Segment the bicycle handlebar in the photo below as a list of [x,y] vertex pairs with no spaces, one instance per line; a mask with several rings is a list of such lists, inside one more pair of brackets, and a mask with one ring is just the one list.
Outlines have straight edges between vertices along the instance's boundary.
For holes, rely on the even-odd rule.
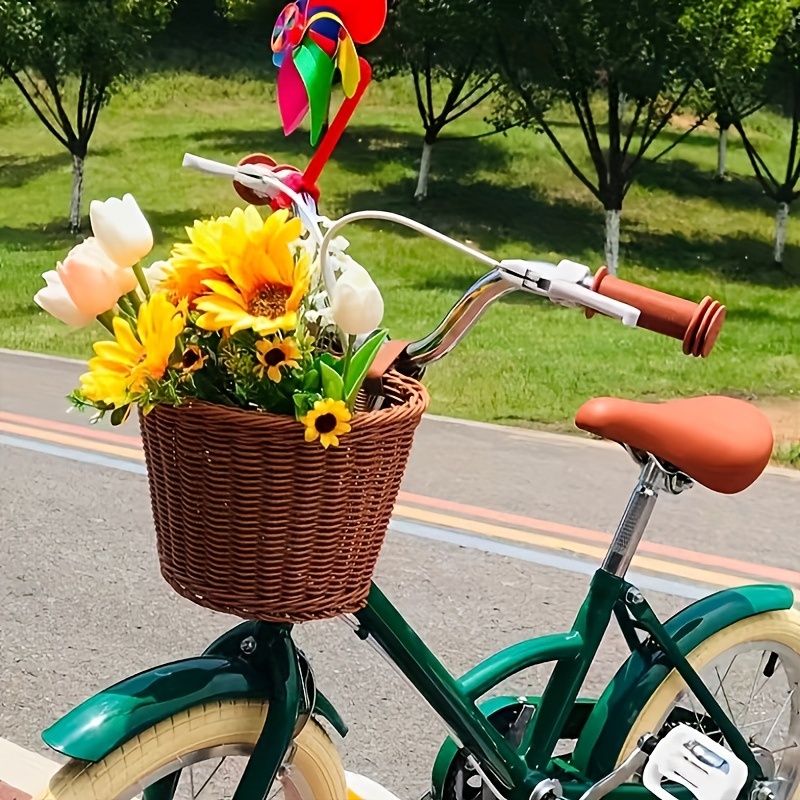
[[[585,308],[587,318],[597,313],[618,319],[628,326],[639,327],[682,341],[684,354],[700,357],[709,356],[724,323],[726,308],[708,296],[700,304],[616,278],[603,266],[594,277],[588,267],[568,260],[555,265],[544,262],[516,260],[500,262],[415,221],[387,212],[360,212],[348,215],[334,223],[323,237],[317,224],[322,221],[316,210],[316,197],[294,179],[296,170],[291,167],[278,165],[270,158],[259,154],[243,159],[236,168],[186,154],[184,165],[209,173],[230,178],[243,196],[280,205],[290,201],[319,245],[322,273],[328,286],[333,287],[333,273],[328,263],[329,245],[345,225],[361,220],[374,219],[398,223],[454,248],[493,269],[469,289],[432,333],[400,350],[393,342],[392,355],[399,354],[393,361],[413,372],[419,372],[451,351],[473,326],[492,302],[512,291],[521,290],[547,298],[560,305]],[[384,373],[391,365],[386,359],[381,359]]]

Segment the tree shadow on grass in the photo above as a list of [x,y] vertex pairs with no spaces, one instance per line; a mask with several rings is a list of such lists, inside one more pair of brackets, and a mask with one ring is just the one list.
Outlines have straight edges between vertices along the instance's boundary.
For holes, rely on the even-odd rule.
[[[47,155],[29,157],[17,154],[5,155],[0,156],[0,188],[20,188],[30,182],[49,173],[65,168],[71,168],[72,162],[72,155],[65,150],[63,152]],[[115,151],[111,148],[98,148],[90,151],[89,159],[98,156],[107,156]]]
[[756,180],[750,177],[729,174],[724,181],[715,180],[711,174],[691,162],[681,159],[673,159],[649,164],[637,176],[637,184],[648,189],[655,189],[673,194],[677,198],[698,197],[714,201],[724,206],[745,210],[762,209],[767,213],[774,212],[774,205],[764,194]]
[[48,173],[71,165],[72,157],[67,151],[61,153],[31,158],[17,155],[0,156],[0,187],[7,188],[19,188],[32,181]]
[[743,308],[729,308],[727,314],[728,321],[737,321],[763,323],[776,323],[783,324],[791,323],[798,324],[797,314],[790,314],[787,308],[781,308],[776,312],[775,310],[752,307]]
[[[63,251],[64,256],[74,246],[92,234],[88,216],[84,220],[81,233],[74,235],[69,231],[66,219],[56,219],[44,226],[0,226],[0,245],[12,252]],[[155,241],[159,244],[170,244],[173,240],[172,232],[179,228],[181,232],[186,225],[191,225],[193,220],[208,217],[207,212],[194,208],[163,212],[147,210],[146,214],[154,234]],[[180,238],[186,240],[185,234]]]
[[[463,182],[438,178],[432,182],[428,201],[422,207],[412,202],[413,180],[400,181],[382,189],[357,192],[348,199],[347,210],[382,209],[406,215],[457,239],[475,241],[485,252],[496,253],[502,246],[507,257],[509,242],[521,242],[530,245],[530,251],[514,253],[514,257],[535,258],[543,253],[555,253],[551,258],[578,257],[587,252],[601,253],[603,244],[603,214],[599,205],[561,200],[555,202],[527,187],[510,187],[483,181]],[[768,242],[744,236],[723,236],[705,239],[690,238],[679,233],[661,233],[637,229],[635,223],[623,223],[620,263],[634,262],[665,271],[705,273],[732,281],[783,288],[800,285],[800,270],[791,265],[800,265],[800,247],[787,245],[784,268],[774,266],[771,246]],[[463,288],[464,277],[455,275],[451,284],[431,283],[428,288]],[[409,237],[418,235],[410,230],[397,227],[398,234]],[[421,279],[447,282],[446,276]]]
[[783,267],[774,264],[772,247],[770,243],[744,236],[731,235],[702,240],[687,237],[679,233],[657,233],[629,228],[625,233],[627,241],[623,246],[622,264],[627,253],[634,255],[637,261],[655,269],[712,274],[736,282],[780,288],[800,287],[800,269],[792,265],[800,265],[800,246],[787,245],[785,253],[785,263]]
[[[397,164],[415,171],[420,159],[423,140],[422,134],[399,131],[387,126],[355,125],[347,130],[338,143],[333,160],[339,168],[360,175],[370,175],[376,170],[376,164]],[[307,163],[313,154],[307,134],[298,132],[294,138],[288,140],[277,127],[262,131],[229,129],[202,131],[192,135],[189,139],[202,147],[229,154],[236,160],[252,152],[264,152],[270,154],[292,153],[292,157]],[[435,147],[433,158],[433,170],[436,175],[469,177],[479,170],[491,170],[502,171],[507,165],[509,156],[505,148],[490,139],[467,139],[451,140],[443,137]]]
[[186,137],[186,141],[230,156],[233,164],[250,153],[261,152],[269,154],[295,152],[306,161],[313,153],[308,142],[308,138],[299,133],[291,139],[287,138],[277,126],[260,130],[232,129],[215,129],[194,132]]
[[[438,175],[431,182],[428,198],[421,206],[413,201],[414,180],[410,179],[398,182],[382,189],[357,192],[350,196],[347,207],[354,211],[375,208],[405,215],[457,239],[475,241],[479,247],[491,253],[512,241],[528,244],[531,250],[514,255],[533,258],[544,252],[562,252],[567,245],[572,252],[602,248],[602,210],[585,204],[562,201],[556,204],[527,187],[508,187],[480,179],[466,183]],[[417,236],[412,230],[397,227],[400,235]]]
[[32,252],[59,249],[66,251],[78,243],[89,234],[88,219],[84,224],[84,228],[81,234],[73,235],[69,230],[66,218],[52,221],[44,226],[0,226],[0,242],[6,250],[17,252]]

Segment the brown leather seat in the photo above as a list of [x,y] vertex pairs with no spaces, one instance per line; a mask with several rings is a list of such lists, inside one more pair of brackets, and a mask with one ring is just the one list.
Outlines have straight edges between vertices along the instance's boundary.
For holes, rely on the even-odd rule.
[[769,422],[759,410],[746,402],[727,397],[709,396],[658,403],[647,403],[611,398],[590,399],[578,412],[575,423],[583,430],[652,454],[673,465],[699,483],[717,492],[733,494],[748,488],[762,474],[770,459],[773,447],[773,433]]

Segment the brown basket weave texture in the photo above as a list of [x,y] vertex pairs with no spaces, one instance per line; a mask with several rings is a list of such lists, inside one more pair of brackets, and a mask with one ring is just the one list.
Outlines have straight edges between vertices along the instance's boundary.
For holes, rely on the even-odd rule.
[[340,447],[326,450],[318,443],[305,443],[302,426],[293,418],[196,402],[176,408],[161,406],[140,417],[162,575],[178,593],[200,605],[244,618],[278,622],[298,622],[326,618],[363,609],[409,456],[415,431],[429,402],[426,390],[417,382],[392,372],[384,381],[385,400],[381,410],[356,413],[350,433],[340,438]]

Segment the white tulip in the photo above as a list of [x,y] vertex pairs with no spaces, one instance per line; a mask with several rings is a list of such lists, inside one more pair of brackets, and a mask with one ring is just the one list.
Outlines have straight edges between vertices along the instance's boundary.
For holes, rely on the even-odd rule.
[[45,311],[69,326],[77,328],[85,327],[95,318],[91,315],[86,314],[77,307],[66,290],[56,270],[47,271],[42,276],[46,282],[47,286],[36,293],[34,301]]
[[153,249],[153,236],[150,226],[132,195],[127,194],[121,199],[111,198],[104,202],[92,201],[90,208],[90,216],[93,233],[108,256],[119,266],[124,268],[133,267]]
[[143,272],[151,292],[156,292],[171,270],[169,262],[163,260],[154,262],[151,266],[144,269]]
[[381,293],[366,270],[355,262],[351,262],[335,286],[332,301],[333,318],[336,324],[344,333],[355,336],[372,332],[380,326],[384,313],[384,303]]

